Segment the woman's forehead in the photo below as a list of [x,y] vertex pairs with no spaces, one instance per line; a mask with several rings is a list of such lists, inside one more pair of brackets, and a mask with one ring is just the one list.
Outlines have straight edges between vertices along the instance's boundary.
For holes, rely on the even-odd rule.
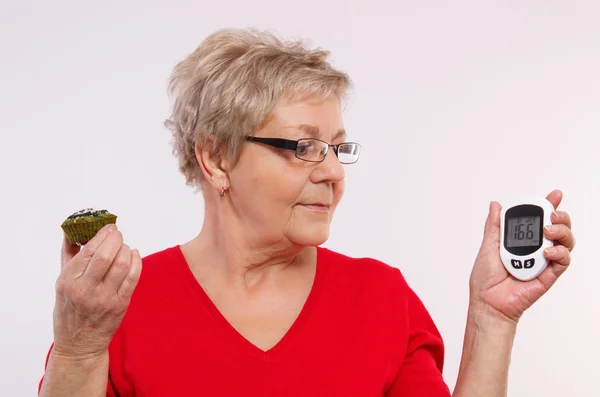
[[343,137],[346,135],[340,111],[339,100],[336,98],[315,100],[313,97],[306,100],[279,104],[272,113],[266,126],[286,134],[300,135],[304,137],[311,137],[319,139],[335,139]]

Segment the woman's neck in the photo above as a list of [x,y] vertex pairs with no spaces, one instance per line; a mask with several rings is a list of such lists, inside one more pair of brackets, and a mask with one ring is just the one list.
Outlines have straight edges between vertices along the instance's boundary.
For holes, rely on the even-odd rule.
[[232,216],[224,216],[221,208],[217,210],[211,209],[207,204],[203,226],[199,234],[193,240],[181,246],[194,273],[198,275],[206,274],[212,277],[217,277],[228,284],[244,283],[249,289],[272,279],[277,279],[279,275],[288,270],[297,270],[305,265],[316,262],[316,248],[300,246],[284,239],[271,243],[248,230],[244,230],[242,224]]

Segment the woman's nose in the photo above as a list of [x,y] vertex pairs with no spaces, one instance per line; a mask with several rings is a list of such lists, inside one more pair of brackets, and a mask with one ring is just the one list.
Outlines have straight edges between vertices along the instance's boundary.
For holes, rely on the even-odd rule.
[[323,180],[327,180],[333,182],[338,182],[343,180],[345,176],[345,171],[343,166],[340,162],[336,154],[332,148],[327,153],[323,161],[319,163],[315,171],[319,179]]

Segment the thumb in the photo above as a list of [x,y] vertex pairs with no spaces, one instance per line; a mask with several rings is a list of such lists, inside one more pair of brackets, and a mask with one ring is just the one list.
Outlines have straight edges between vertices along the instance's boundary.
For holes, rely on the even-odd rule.
[[500,234],[500,215],[502,207],[498,202],[494,201],[490,203],[488,216],[484,228],[484,241],[490,241],[495,242],[499,240]]
[[61,251],[61,271],[67,263],[80,251],[80,246],[76,245],[70,243],[66,235],[63,232],[63,241]]

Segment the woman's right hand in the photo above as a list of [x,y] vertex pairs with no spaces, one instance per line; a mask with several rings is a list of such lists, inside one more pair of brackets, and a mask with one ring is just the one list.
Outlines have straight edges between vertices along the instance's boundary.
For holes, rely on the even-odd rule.
[[64,236],[61,257],[61,272],[56,283],[56,299],[53,318],[54,326],[54,337],[53,354],[76,358],[91,358],[105,354],[112,339],[122,321],[141,273],[142,261],[138,250],[132,250],[124,243],[122,234],[114,224],[103,227],[84,247],[72,246]]

